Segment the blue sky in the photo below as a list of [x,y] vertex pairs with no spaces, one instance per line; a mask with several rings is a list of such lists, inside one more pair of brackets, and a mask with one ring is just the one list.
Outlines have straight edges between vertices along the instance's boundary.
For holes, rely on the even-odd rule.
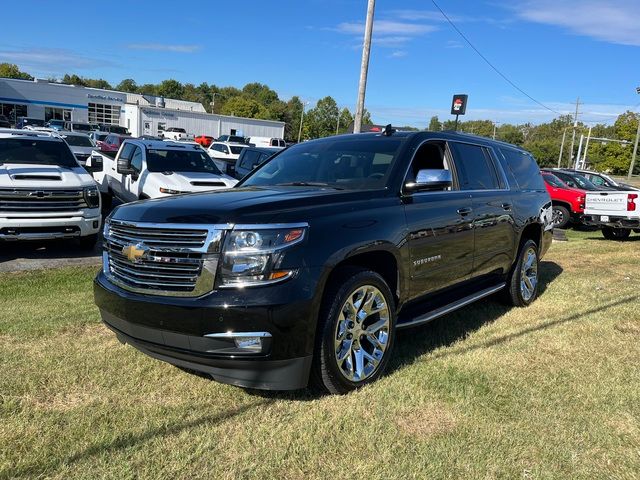
[[[325,95],[332,95],[340,105],[353,109],[357,93],[366,0],[295,0],[247,1],[228,4],[208,1],[177,2],[173,0],[92,2],[23,0],[3,3],[3,40],[0,46],[0,62],[14,62],[34,76],[47,77],[72,73],[93,78],[102,77],[114,84],[129,76],[141,84],[169,78],[197,84],[204,82],[241,87],[251,81],[266,83],[287,100],[294,94],[313,103]],[[507,2],[471,0],[436,0],[459,28],[496,67],[533,98],[561,113],[574,111],[576,97],[580,95],[582,119],[589,122],[609,122],[626,109],[639,110],[640,98],[634,88],[640,85],[640,10],[637,0],[511,0]],[[557,116],[528,99],[502,79],[456,33],[429,1],[377,0],[366,104],[376,122],[425,126],[432,114],[448,119],[452,93],[469,93],[467,119],[490,119],[501,122],[543,122]]]

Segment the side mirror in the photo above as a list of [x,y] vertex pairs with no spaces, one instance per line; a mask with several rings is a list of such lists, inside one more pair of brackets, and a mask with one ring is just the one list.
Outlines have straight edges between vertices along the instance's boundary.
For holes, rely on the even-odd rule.
[[117,172],[123,175],[128,175],[133,174],[135,170],[131,168],[131,164],[129,159],[123,158],[118,158],[117,165]]
[[406,188],[411,191],[434,190],[442,190],[446,188],[451,187],[453,183],[452,174],[450,170],[438,169],[423,169],[418,171],[415,182],[406,184]]
[[90,172],[101,172],[103,169],[103,161],[101,155],[91,155],[86,162],[85,169]]

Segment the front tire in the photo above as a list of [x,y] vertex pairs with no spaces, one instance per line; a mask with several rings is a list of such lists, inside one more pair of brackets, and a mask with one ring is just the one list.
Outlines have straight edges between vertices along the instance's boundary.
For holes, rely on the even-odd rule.
[[569,210],[565,207],[561,205],[553,205],[552,210],[552,215],[553,223],[555,228],[563,229],[567,227],[570,221],[570,214]]
[[619,228],[607,227],[603,227],[602,230],[603,237],[609,240],[623,240],[627,239],[630,235],[631,231],[630,229]]
[[537,297],[539,284],[538,274],[539,268],[538,245],[532,240],[527,240],[521,247],[519,251],[517,260],[510,274],[507,285],[507,299],[510,304],[514,306],[523,307],[530,305]]
[[396,319],[394,298],[386,282],[378,273],[359,267],[342,267],[334,276],[324,299],[320,312],[312,374],[314,382],[323,389],[333,394],[344,394],[376,380],[384,373],[393,349],[395,334]]

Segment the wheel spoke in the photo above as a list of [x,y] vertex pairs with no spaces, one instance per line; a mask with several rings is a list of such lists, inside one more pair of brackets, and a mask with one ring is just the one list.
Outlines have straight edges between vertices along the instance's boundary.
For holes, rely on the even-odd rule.
[[367,334],[373,334],[377,333],[377,332],[388,324],[388,318],[384,317],[381,317],[378,321],[368,326],[365,330]]
[[355,350],[354,349],[355,365],[355,376],[357,380],[362,380],[364,375],[364,351],[361,347]]
[[372,345],[375,348],[377,348],[383,351],[386,346],[376,335],[371,333],[366,333],[366,337]]
[[351,340],[345,340],[341,345],[339,351],[336,352],[336,356],[339,363],[341,363],[350,355],[352,348],[353,341]]

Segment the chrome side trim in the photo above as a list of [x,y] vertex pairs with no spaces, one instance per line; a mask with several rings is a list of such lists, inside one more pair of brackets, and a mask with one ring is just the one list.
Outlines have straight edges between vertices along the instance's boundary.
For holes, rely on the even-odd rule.
[[233,226],[233,230],[245,230],[268,229],[274,229],[297,228],[306,228],[310,225],[306,222],[299,222],[297,223],[283,223],[261,224],[237,224]]
[[246,337],[250,337],[269,338],[273,336],[268,332],[224,332],[222,333],[212,333],[203,335],[204,337],[211,338],[229,338]]
[[450,304],[444,306],[415,318],[410,321],[403,323],[398,323],[396,327],[398,329],[407,328],[427,323],[440,317],[459,309],[476,301],[486,297],[503,289],[507,286],[505,281],[493,287],[490,287],[474,294],[470,295]]

